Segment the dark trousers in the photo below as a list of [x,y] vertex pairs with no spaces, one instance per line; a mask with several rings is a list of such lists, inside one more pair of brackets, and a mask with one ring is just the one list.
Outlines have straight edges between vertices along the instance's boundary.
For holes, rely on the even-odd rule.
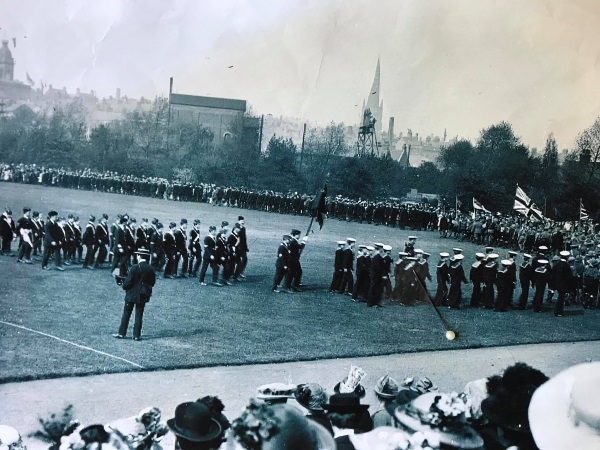
[[341,282],[339,286],[339,292],[342,293],[346,292],[351,293],[353,293],[354,285],[354,281],[353,272],[350,270],[346,271],[348,272],[343,272],[343,274]]
[[10,236],[3,236],[2,239],[2,244],[1,249],[3,253],[10,253],[11,251],[12,235]]
[[189,258],[187,252],[184,252],[179,255],[176,255],[174,268],[172,272],[172,275],[176,276],[178,272],[180,263],[181,263],[181,276],[183,277],[187,276],[187,271],[189,260]]
[[344,274],[342,270],[337,270],[333,272],[332,280],[330,286],[330,291],[338,291]]
[[521,283],[521,293],[518,302],[518,308],[521,309],[525,309],[527,305],[529,294],[530,283]]
[[164,271],[164,277],[171,276],[177,272],[177,266],[176,261],[177,263],[176,253],[167,252],[169,253],[165,253],[166,259],[166,265]]
[[125,253],[122,253],[118,252],[114,254],[114,257],[111,266],[111,272],[115,270],[116,268],[121,266],[126,259],[126,257]]
[[218,280],[219,269],[219,265],[215,262],[208,259],[204,259],[202,263],[202,265],[200,273],[200,277],[199,281],[204,283],[206,273],[209,266],[210,265],[212,272],[212,282],[216,283]]
[[84,268],[92,265],[94,260],[95,252],[96,249],[94,248],[93,244],[89,244],[87,245],[86,246],[86,254],[83,266]]
[[276,268],[276,270],[272,288],[273,290],[277,289],[284,278],[284,277],[288,271],[284,269]]
[[42,253],[42,239],[40,238],[34,238],[33,241],[33,256],[37,256]]
[[239,256],[239,261],[236,267],[235,276],[237,277],[241,274],[243,274],[248,262],[247,254],[246,252],[242,252]]
[[495,299],[494,284],[492,283],[486,283],[484,284],[483,295],[483,303],[486,309],[493,309],[494,307]]
[[446,283],[438,281],[435,299],[435,304],[438,306],[447,306],[448,302],[448,287]]
[[107,248],[105,244],[98,244],[96,248],[98,256],[96,262],[95,267],[97,267],[100,265],[105,263],[107,255]]
[[533,302],[533,308],[534,312],[542,311],[541,310],[541,309],[543,302],[543,297],[545,292],[546,286],[546,284],[537,284],[536,287]]
[[303,271],[299,262],[295,265],[290,265],[285,277],[285,288],[289,289],[289,288],[293,287],[298,288],[300,284]]
[[481,284],[477,282],[473,283],[472,293],[470,302],[470,306],[475,307],[477,307],[481,305],[481,299],[482,301],[481,294]]
[[122,336],[126,336],[132,312],[135,306],[135,315],[133,331],[133,337],[137,338],[141,337],[142,324],[144,308],[145,308],[145,303],[137,303],[125,302],[121,322],[118,333]]
[[62,262],[61,251],[60,247],[54,248],[48,245],[44,247],[44,251],[42,259],[42,268],[47,267],[50,256],[53,254],[56,267],[62,267]]
[[201,258],[194,253],[191,253],[189,258],[188,265],[188,271],[189,275],[193,275],[196,276],[200,267],[201,262],[202,262]]
[[228,260],[224,261],[222,265],[223,267],[222,275],[223,279],[227,281],[230,280],[233,275],[235,268],[235,261],[234,257],[230,255],[227,259]]
[[554,310],[554,314],[555,316],[564,314],[564,306],[566,294],[566,291],[558,291],[558,296],[556,304]]
[[368,296],[368,306],[373,306],[379,304],[381,300],[383,289],[383,280],[380,278],[376,280],[372,279],[370,284]]
[[18,258],[20,260],[26,259],[24,260],[30,260],[32,247],[31,245],[23,240],[20,242]]
[[367,297],[370,283],[370,278],[368,273],[357,272],[356,278],[356,282],[353,289],[352,298],[356,300],[360,294],[360,296]]

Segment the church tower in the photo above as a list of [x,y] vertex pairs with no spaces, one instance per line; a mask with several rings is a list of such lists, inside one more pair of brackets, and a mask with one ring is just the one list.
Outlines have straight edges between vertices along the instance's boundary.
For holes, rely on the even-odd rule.
[[8,47],[8,40],[2,40],[2,47],[0,47],[0,80],[9,81],[13,81],[14,75],[14,60],[10,51]]
[[375,126],[376,137],[379,141],[382,137],[382,122],[383,100],[380,100],[380,91],[381,87],[380,78],[380,60],[378,59],[375,74],[371,89],[367,98],[366,105],[363,105],[363,116],[365,109],[370,109],[372,117],[376,119]]

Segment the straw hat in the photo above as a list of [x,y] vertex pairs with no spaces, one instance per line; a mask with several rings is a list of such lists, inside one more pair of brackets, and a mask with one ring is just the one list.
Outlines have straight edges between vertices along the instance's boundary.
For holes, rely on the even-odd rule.
[[537,446],[543,450],[566,449],[589,450],[600,448],[600,390],[600,361],[572,366],[552,378],[536,390],[531,400],[528,413],[529,417],[530,428]]

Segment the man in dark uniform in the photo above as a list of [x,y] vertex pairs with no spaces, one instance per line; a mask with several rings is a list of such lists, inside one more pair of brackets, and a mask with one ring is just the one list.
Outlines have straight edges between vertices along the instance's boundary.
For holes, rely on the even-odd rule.
[[95,235],[95,216],[90,215],[85,229],[83,233],[82,240],[83,245],[86,247],[86,254],[83,265],[83,268],[93,270],[92,264],[93,264],[95,252],[96,248],[95,247],[96,240]]
[[495,304],[495,294],[494,287],[496,282],[496,278],[498,267],[496,260],[498,259],[499,255],[493,253],[488,254],[488,255],[486,264],[483,271],[484,286],[483,293],[483,304],[486,309],[493,309]]
[[23,216],[17,221],[15,229],[16,234],[20,237],[19,250],[17,262],[32,264],[31,257],[31,253],[33,246],[33,224],[30,218],[31,210],[30,208],[23,208]]
[[358,301],[359,296],[366,297],[368,292],[369,284],[369,270],[370,266],[368,257],[369,251],[365,245],[360,245],[358,248],[358,255],[356,259],[356,282],[355,282],[352,296],[352,300],[356,302]]
[[176,223],[172,222],[169,225],[169,230],[164,234],[163,239],[163,248],[166,259],[166,263],[164,271],[163,277],[167,279],[173,279],[173,275],[177,269],[176,264],[177,246],[174,231],[175,233]]
[[516,286],[517,280],[517,266],[515,262],[516,257],[519,253],[515,251],[509,251],[509,256],[508,260],[512,263],[508,265],[507,269],[510,275],[511,284],[507,293],[507,301],[508,301],[507,305],[509,308],[513,308],[513,300],[514,290]]
[[371,258],[370,275],[370,283],[367,306],[372,307],[383,307],[380,303],[383,289],[383,278],[385,271],[385,264],[383,252],[383,244],[379,243],[374,243],[374,251]]
[[216,253],[217,257],[216,259],[221,268],[221,277],[220,284],[230,286],[232,285],[228,278],[230,274],[227,269],[229,268],[230,260],[232,256],[227,242],[227,238],[229,234],[229,222],[226,221],[222,221],[220,230],[216,239]]
[[472,265],[470,269],[470,281],[473,285],[472,289],[472,293],[470,303],[470,307],[477,307],[481,306],[482,302],[481,284],[483,283],[484,279],[483,275],[484,271],[485,264],[483,261],[486,256],[482,253],[476,253],[476,261]]
[[240,249],[241,241],[239,235],[241,227],[239,223],[235,223],[233,227],[231,232],[227,238],[228,249],[230,254],[230,256],[227,267],[227,272],[226,277],[229,281],[233,276],[233,281],[240,281],[239,274],[241,272],[240,267],[241,262],[240,258],[241,248]]
[[187,219],[181,219],[179,228],[174,231],[175,241],[176,241],[177,253],[174,270],[173,272],[173,276],[177,276],[180,260],[182,265],[181,270],[181,278],[187,278],[188,261],[189,261],[188,255],[187,244]]
[[330,293],[336,293],[340,285],[343,274],[343,255],[345,242],[341,240],[336,242],[338,247],[335,252],[334,259],[334,272],[332,276],[332,280],[330,286]]
[[138,263],[137,255],[137,251],[143,248],[144,249],[149,250],[149,243],[150,233],[155,230],[149,224],[147,218],[142,218],[140,225],[136,230],[135,237],[136,235],[135,244],[135,249],[133,259],[134,259],[134,263]]
[[555,263],[550,272],[550,282],[553,287],[558,293],[558,298],[554,310],[554,317],[562,317],[564,313],[565,296],[571,287],[573,274],[567,260],[571,253],[567,251],[560,251],[560,260]]
[[156,281],[156,277],[153,267],[148,263],[150,254],[147,250],[142,249],[138,251],[138,259],[140,262],[130,267],[122,286],[126,292],[124,309],[118,333],[112,335],[119,339],[124,339],[126,335],[132,312],[135,306],[135,319],[133,331],[133,340],[137,341],[141,340],[141,336],[143,316],[146,303],[150,300],[152,293],[152,289]]
[[200,266],[202,259],[202,247],[200,229],[199,229],[201,222],[199,219],[195,219],[193,223],[193,227],[190,231],[190,238],[188,246],[189,254],[190,255],[189,260],[188,270],[189,276],[197,277]]
[[203,257],[202,268],[201,266],[199,281],[201,285],[206,286],[205,279],[206,272],[210,264],[212,272],[212,284],[216,286],[223,286],[218,281],[219,267],[217,259],[216,244],[216,238],[217,234],[215,226],[210,226],[209,231],[203,242]]
[[163,243],[163,231],[164,225],[160,222],[156,221],[153,225],[153,231],[150,240],[149,244],[151,257],[151,264],[156,271],[161,270],[165,263],[165,255]]
[[107,247],[109,243],[109,232],[107,223],[108,221],[108,215],[103,213],[100,223],[96,227],[95,237],[96,241],[96,249],[94,253],[97,251],[98,253],[96,261],[94,268],[102,268],[105,262],[107,254]]
[[272,289],[272,291],[277,293],[281,292],[279,286],[287,272],[289,271],[289,261],[290,257],[289,246],[290,240],[291,242],[293,238],[289,235],[284,235],[281,243],[278,248],[275,268],[276,268]]
[[69,214],[66,222],[63,228],[65,231],[66,242],[64,248],[64,265],[70,265],[73,259],[76,248],[75,245],[75,232],[73,222],[74,222],[74,218],[73,214]]
[[542,312],[542,307],[544,294],[549,278],[548,260],[540,258],[536,262],[537,266],[534,272],[534,277],[535,291],[533,303],[533,312],[538,313]]
[[354,270],[354,247],[356,240],[353,238],[347,238],[346,243],[346,247],[343,252],[342,263],[343,270],[343,274],[341,282],[339,286],[338,293],[343,294],[352,295],[354,288],[354,278],[353,274]]
[[502,260],[501,263],[502,267],[496,272],[496,283],[498,291],[494,308],[495,312],[507,312],[512,295],[513,285],[512,275],[509,268],[514,263],[510,260]]
[[437,286],[435,300],[435,306],[447,306],[448,298],[448,283],[450,282],[449,271],[448,259],[450,255],[446,252],[439,253],[440,258],[436,267],[436,278]]
[[392,295],[392,287],[390,277],[392,264],[394,263],[393,258],[391,255],[392,250],[392,246],[388,245],[384,245],[383,249],[385,254],[383,255],[384,261],[384,274],[382,279],[383,285],[382,297],[386,299],[391,299]]
[[534,269],[531,263],[531,255],[527,254],[523,254],[523,262],[520,266],[519,271],[519,281],[521,289],[521,293],[519,299],[517,309],[522,310],[526,309],[529,296],[529,291],[530,287],[533,283]]
[[239,278],[245,278],[244,273],[246,267],[248,262],[247,255],[249,251],[245,224],[245,220],[243,216],[238,216],[238,222],[240,226],[239,235],[240,242],[238,246],[239,256],[239,264],[237,265],[234,277]]
[[112,254],[114,255],[111,267],[111,273],[114,273],[115,269],[121,270],[121,266],[125,263],[125,256],[127,244],[125,234],[126,232],[125,228],[128,221],[128,216],[122,216],[118,219],[118,223],[113,230],[112,239],[113,244],[111,250]]
[[15,226],[14,222],[12,218],[12,212],[10,208],[6,208],[4,212],[0,218],[0,230],[1,242],[0,253],[7,256],[13,256],[11,249],[11,244],[15,236]]
[[40,218],[40,214],[38,211],[34,211],[32,215],[33,233],[33,255],[36,260],[40,260],[42,252],[42,243],[44,235],[44,223]]
[[74,233],[74,244],[73,263],[82,264],[83,247],[82,242],[82,232],[79,221],[79,217],[75,216],[73,220],[73,225],[72,225]]
[[464,259],[464,255],[460,254],[454,255],[454,260],[449,267],[450,287],[448,297],[448,307],[455,310],[460,309],[460,305],[462,296],[462,283],[468,284],[462,265],[462,260]]
[[42,269],[49,270],[48,263],[51,253],[54,257],[55,264],[58,271],[65,271],[62,266],[61,247],[62,242],[64,239],[64,234],[57,220],[59,214],[55,211],[50,211],[48,214],[48,219],[45,225],[44,250],[42,261]]
[[289,269],[285,278],[285,288],[289,291],[299,292],[300,288],[302,273],[302,269],[300,261],[301,254],[309,237],[305,236],[300,241],[301,232],[294,228],[291,232],[292,238],[289,243],[289,250],[290,254],[289,263]]

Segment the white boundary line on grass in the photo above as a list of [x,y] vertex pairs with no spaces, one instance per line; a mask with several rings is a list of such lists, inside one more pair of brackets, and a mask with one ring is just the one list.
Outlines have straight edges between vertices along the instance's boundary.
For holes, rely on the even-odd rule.
[[144,367],[138,364],[121,357],[117,356],[101,351],[60,338],[43,332],[31,329],[27,327],[4,321],[0,320],[0,323],[18,328],[35,333],[57,340],[64,343],[72,345],[78,348],[90,351],[96,353],[125,362],[134,366],[138,368],[143,369]]

